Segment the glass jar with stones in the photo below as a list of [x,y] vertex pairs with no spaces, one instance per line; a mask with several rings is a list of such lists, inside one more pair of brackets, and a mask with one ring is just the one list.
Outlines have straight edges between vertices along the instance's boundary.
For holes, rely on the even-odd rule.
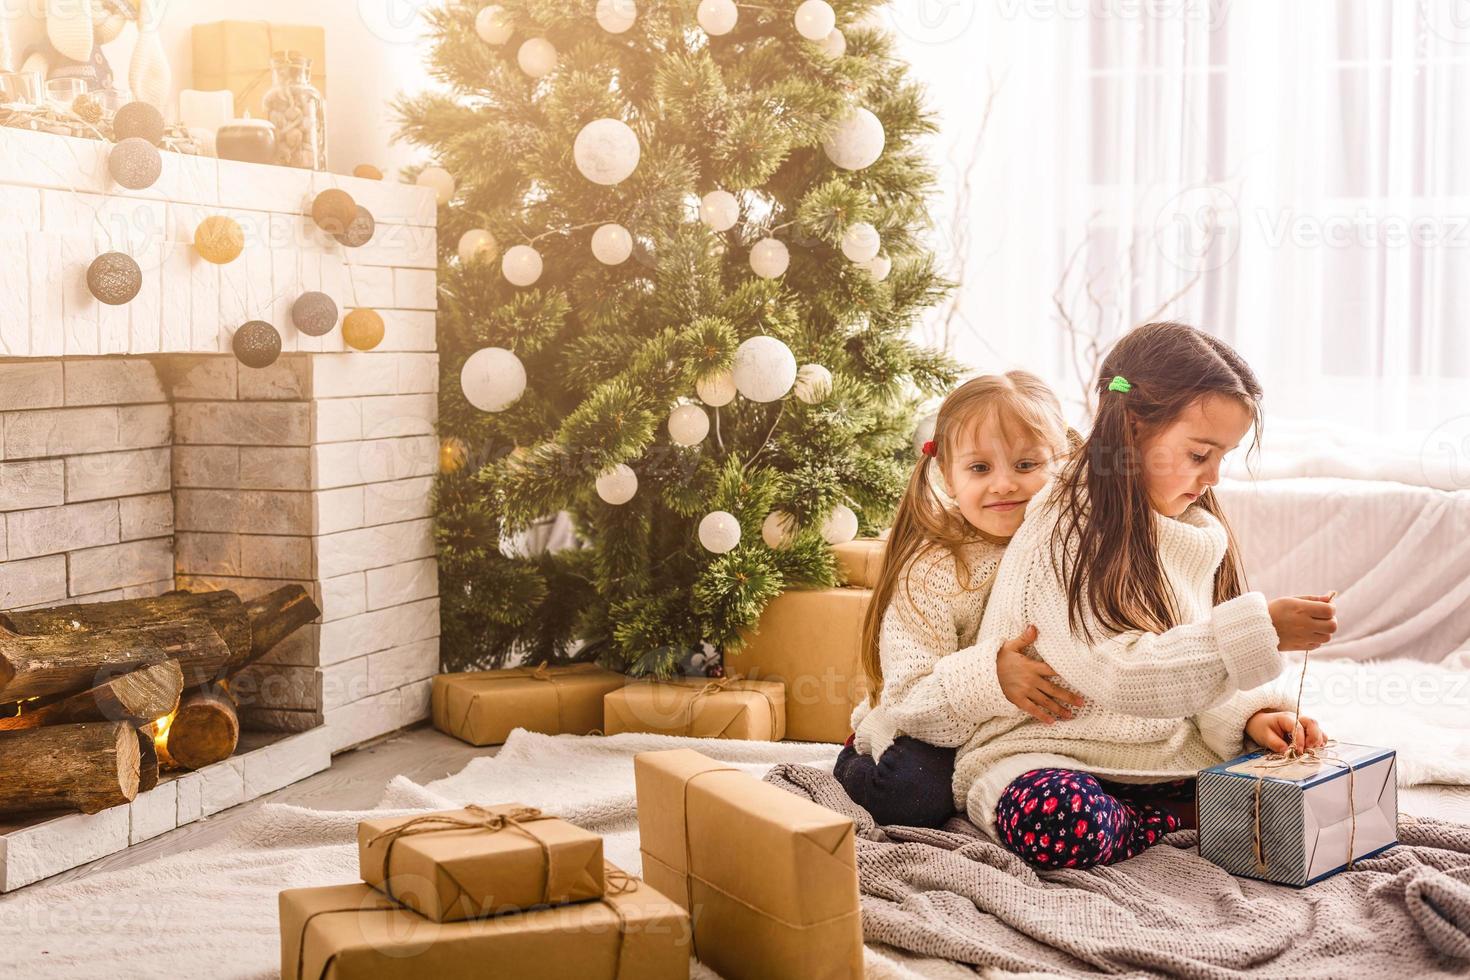
[[311,59],[297,51],[279,51],[272,56],[273,85],[263,98],[263,107],[276,132],[276,163],[315,170],[325,170],[327,166],[325,104],[322,94],[310,81]]

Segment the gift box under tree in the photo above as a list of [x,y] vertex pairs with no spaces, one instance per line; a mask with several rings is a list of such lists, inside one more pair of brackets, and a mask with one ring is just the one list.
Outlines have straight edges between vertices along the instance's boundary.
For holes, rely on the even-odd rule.
[[627,682],[624,676],[589,663],[550,668],[543,664],[535,668],[516,668],[435,675],[431,689],[431,715],[436,729],[476,746],[502,744],[515,727],[546,734],[587,734],[604,729],[603,697]]
[[679,736],[771,741],[780,741],[785,735],[785,693],[782,683],[772,680],[754,681],[729,676],[713,680],[689,680],[632,682],[604,696],[605,734],[612,735],[627,732],[641,732]]
[[1331,742],[1324,748],[1289,757],[1259,750],[1208,768],[1198,773],[1197,798],[1200,855],[1233,874],[1300,887],[1320,881],[1397,843],[1396,753],[1393,749]]
[[866,694],[866,683],[860,660],[862,626],[881,567],[885,539],[863,538],[833,547],[846,586],[837,588],[787,591],[770,601],[762,612],[756,629],[745,634],[742,647],[724,652],[724,668],[730,673],[753,679],[782,681],[786,689],[786,738],[794,740],[842,743],[851,731],[850,714]]

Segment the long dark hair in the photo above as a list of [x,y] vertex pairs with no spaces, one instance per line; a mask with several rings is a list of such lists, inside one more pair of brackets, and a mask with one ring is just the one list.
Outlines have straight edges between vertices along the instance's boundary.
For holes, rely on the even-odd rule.
[[[1052,541],[1053,566],[1066,586],[1071,630],[1093,640],[1084,612],[1084,602],[1098,625],[1110,635],[1130,631],[1163,632],[1179,624],[1179,613],[1159,563],[1154,517],[1143,480],[1141,445],[1148,437],[1173,423],[1196,400],[1211,394],[1235,398],[1253,414],[1252,452],[1260,444],[1262,387],[1247,364],[1228,344],[1198,329],[1173,321],[1140,326],[1121,337],[1104,359],[1096,381],[1099,405],[1090,434],[1059,475],[1051,501],[1060,510]],[[1241,594],[1246,586],[1236,543],[1213,491],[1207,488],[1195,502],[1218,519],[1227,532],[1228,548],[1213,582],[1216,605]],[[1132,387],[1126,392],[1108,390],[1113,378],[1121,374]]]

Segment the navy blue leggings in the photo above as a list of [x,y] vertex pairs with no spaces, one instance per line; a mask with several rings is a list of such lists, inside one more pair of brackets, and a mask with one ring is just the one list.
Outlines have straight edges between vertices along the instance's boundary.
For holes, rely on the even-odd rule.
[[854,802],[868,810],[877,824],[929,827],[939,827],[955,814],[952,784],[956,749],[940,747],[900,734],[878,760],[857,751],[850,735],[834,766],[834,775]]
[[1192,778],[1149,784],[1125,784],[1100,779],[1088,773],[1054,768],[1030,770],[1009,784],[996,807],[996,821],[1002,845],[1037,868],[1084,868],[1126,860],[1157,844],[1166,832],[1196,826],[1194,807],[1196,780]]

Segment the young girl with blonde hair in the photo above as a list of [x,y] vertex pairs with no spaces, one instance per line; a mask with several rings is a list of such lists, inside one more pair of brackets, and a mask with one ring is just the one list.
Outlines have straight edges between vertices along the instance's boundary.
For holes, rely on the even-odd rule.
[[[1329,641],[1337,626],[1330,594],[1268,599],[1247,589],[1236,546],[1214,493],[1223,457],[1260,426],[1261,387],[1245,361],[1222,340],[1180,323],[1156,323],[1137,328],[1120,339],[1104,360],[1096,384],[1100,404],[1087,440],[1050,484],[1038,492],[998,574],[985,615],[981,642],[938,663],[933,672],[953,714],[980,723],[958,755],[953,789],[972,820],[1033,867],[1083,867],[1112,863],[1138,854],[1172,830],[1195,825],[1194,773],[1251,749],[1315,748],[1326,743],[1318,723],[1293,715],[1294,695],[1268,685],[1283,669],[1282,650],[1309,650]],[[1033,648],[1086,703],[1071,720],[1050,727],[995,699],[986,678],[1001,639],[1032,623],[1039,632]]]
[[[988,595],[1008,542],[1020,526],[1030,497],[1041,488],[1076,436],[1066,427],[1057,398],[1039,378],[1022,370],[970,379],[946,397],[937,415],[934,439],[926,443],[889,531],[883,564],[863,626],[862,655],[868,695],[851,716],[854,729],[833,771],[853,800],[868,809],[878,823],[936,827],[955,813],[952,783],[955,748],[971,736],[980,720],[955,714],[930,676],[937,662],[976,641]],[[1019,629],[997,658],[994,649],[980,685],[992,700],[992,714],[1019,704],[1038,719],[1065,718],[1080,699],[1051,682],[1047,665],[1019,654],[1035,633]]]

